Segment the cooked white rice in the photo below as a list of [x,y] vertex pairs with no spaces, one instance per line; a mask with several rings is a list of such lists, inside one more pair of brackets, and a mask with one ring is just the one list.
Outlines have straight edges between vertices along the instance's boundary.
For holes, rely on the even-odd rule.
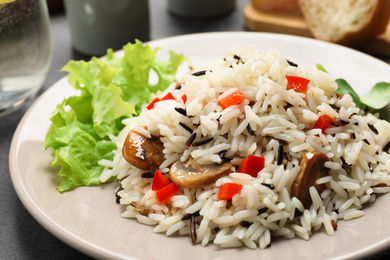
[[[168,235],[190,235],[190,220],[181,220],[184,216],[198,212],[195,225],[198,243],[204,246],[211,242],[224,247],[236,247],[244,245],[250,248],[265,248],[270,245],[272,236],[291,238],[298,237],[307,240],[314,231],[322,230],[333,236],[338,219],[350,220],[364,215],[363,204],[374,202],[378,193],[389,193],[389,183],[390,155],[383,149],[390,142],[390,124],[370,114],[366,115],[356,107],[349,95],[338,97],[335,93],[337,86],[334,78],[324,72],[297,62],[298,66],[293,66],[277,51],[258,52],[254,49],[237,46],[228,52],[223,58],[196,69],[208,70],[204,76],[185,75],[181,89],[175,89],[175,83],[161,95],[171,92],[177,100],[169,100],[156,103],[153,110],[144,109],[139,117],[123,120],[126,126],[119,136],[111,138],[117,145],[113,162],[101,161],[106,168],[101,176],[101,182],[114,175],[120,180],[121,188],[117,193],[126,209],[121,216],[136,219],[143,224],[156,226],[152,231]],[[122,146],[129,131],[136,128],[145,136],[159,136],[164,145],[165,162],[160,167],[161,172],[167,174],[171,164],[179,160],[184,161],[191,157],[203,164],[222,162],[219,152],[226,151],[224,156],[237,166],[248,154],[265,157],[265,168],[254,178],[247,174],[234,172],[203,188],[192,189],[183,188],[164,204],[160,205],[155,198],[155,191],[151,191],[152,178],[142,178],[141,174],[149,171],[137,169],[126,162],[122,155]],[[300,201],[290,194],[292,184],[299,171],[301,158],[307,151],[317,151],[325,154],[330,160],[324,164],[329,170],[329,176],[323,177],[316,182],[325,184],[327,188],[320,195],[314,187],[309,189],[313,204],[306,210]],[[311,129],[320,114],[327,114],[350,123],[344,126],[328,128],[324,135],[320,129]],[[220,185],[233,181],[243,186],[242,190],[232,198],[230,208],[225,200],[217,200]],[[286,75],[300,76],[310,80],[309,89],[306,94],[286,90]],[[180,122],[190,126],[197,125],[197,139],[213,137],[213,141],[203,146],[186,148],[185,143],[191,134],[180,126]],[[238,90],[247,98],[243,103],[223,110],[216,101]],[[284,150],[290,153],[291,159],[281,165],[277,164],[279,142],[284,142]],[[188,116],[184,116],[175,111],[176,107],[186,108]],[[368,122],[378,130],[378,135],[369,127]],[[185,105],[180,97],[185,94],[187,98]],[[261,183],[273,184],[273,190]],[[247,130],[248,124],[253,131],[253,136]],[[296,209],[303,213],[296,216]]]

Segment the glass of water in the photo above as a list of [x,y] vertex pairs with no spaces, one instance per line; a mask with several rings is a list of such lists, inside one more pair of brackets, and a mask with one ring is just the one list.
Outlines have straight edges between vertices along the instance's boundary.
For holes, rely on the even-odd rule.
[[51,60],[52,50],[48,10],[45,0],[0,0],[0,117],[14,110],[34,96],[42,86],[47,76]]

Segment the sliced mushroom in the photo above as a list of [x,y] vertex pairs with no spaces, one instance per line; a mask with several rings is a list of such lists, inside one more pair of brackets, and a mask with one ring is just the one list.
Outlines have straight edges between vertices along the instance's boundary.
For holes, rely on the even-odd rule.
[[309,190],[311,186],[314,186],[320,194],[326,188],[325,184],[317,184],[316,182],[319,178],[327,176],[330,170],[323,165],[329,159],[325,154],[317,152],[306,152],[302,158],[300,164],[300,169],[293,183],[292,188],[292,195],[300,200],[305,208],[307,209],[311,206],[312,202]]
[[153,136],[150,139],[133,130],[129,132],[124,143],[122,150],[123,157],[132,165],[140,169],[147,170],[153,166],[158,168],[164,160],[164,156],[163,151],[164,147],[162,142],[157,137]]
[[233,164],[227,161],[220,164],[198,164],[194,159],[190,158],[189,160],[184,163],[180,161],[173,164],[170,169],[169,175],[170,179],[178,185],[182,187],[189,188],[198,188],[206,186],[214,182],[220,178],[232,172]]

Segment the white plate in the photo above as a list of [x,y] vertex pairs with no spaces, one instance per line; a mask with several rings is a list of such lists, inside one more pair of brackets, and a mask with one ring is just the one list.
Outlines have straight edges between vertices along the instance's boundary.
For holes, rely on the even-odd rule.
[[[378,253],[390,245],[390,226],[388,222],[390,215],[390,195],[385,195],[377,199],[376,203],[365,209],[365,216],[351,221],[340,221],[335,236],[329,237],[323,232],[316,232],[308,242],[298,238],[292,240],[282,239],[273,242],[270,248],[263,250],[252,250],[244,247],[239,249],[222,249],[212,245],[205,247],[199,245],[193,246],[189,237],[170,237],[152,232],[152,227],[140,224],[134,220],[120,218],[122,207],[115,203],[114,189],[117,184],[110,184],[97,187],[82,187],[70,192],[61,194],[54,189],[58,181],[50,164],[52,157],[50,151],[43,151],[42,144],[50,123],[49,119],[56,106],[65,97],[73,93],[65,78],[59,81],[46,91],[34,104],[25,115],[15,132],[10,151],[10,171],[13,184],[22,202],[35,219],[50,232],[66,243],[87,254],[97,258],[134,259],[247,259],[331,259],[364,257]],[[205,62],[221,57],[232,45],[240,44],[246,46],[253,45],[257,49],[279,49],[283,55],[297,57],[299,62],[314,65],[320,62],[333,76],[345,78],[360,93],[368,91],[376,82],[383,81],[390,82],[390,65],[372,57],[350,49],[327,43],[305,38],[274,34],[239,32],[198,34],[168,38],[150,42],[151,47],[162,47],[165,54],[169,49],[184,54],[196,63]]]

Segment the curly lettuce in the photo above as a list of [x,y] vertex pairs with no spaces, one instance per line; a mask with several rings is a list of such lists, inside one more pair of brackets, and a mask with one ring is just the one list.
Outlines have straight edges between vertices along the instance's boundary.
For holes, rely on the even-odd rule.
[[[104,167],[98,164],[99,160],[106,159],[111,160],[116,146],[110,139],[110,135],[116,136],[123,128],[122,119],[137,116],[144,104],[149,102],[151,94],[165,89],[174,81],[178,67],[187,58],[171,51],[167,62],[156,58],[157,49],[153,49],[137,40],[134,44],[129,43],[123,47],[124,55],[120,57],[116,56],[111,49],[108,49],[106,59],[101,59],[94,57],[89,61],[70,61],[64,66],[63,70],[69,73],[67,77],[70,85],[76,89],[78,94],[65,99],[57,107],[51,119],[51,124],[43,144],[44,149],[52,148],[53,159],[51,167],[61,166],[58,174],[63,181],[55,188],[61,192],[69,191],[79,186],[92,186],[100,184],[99,177]],[[150,84],[149,77],[151,69],[157,74],[158,81],[155,85]],[[112,177],[109,181],[116,181]]]

